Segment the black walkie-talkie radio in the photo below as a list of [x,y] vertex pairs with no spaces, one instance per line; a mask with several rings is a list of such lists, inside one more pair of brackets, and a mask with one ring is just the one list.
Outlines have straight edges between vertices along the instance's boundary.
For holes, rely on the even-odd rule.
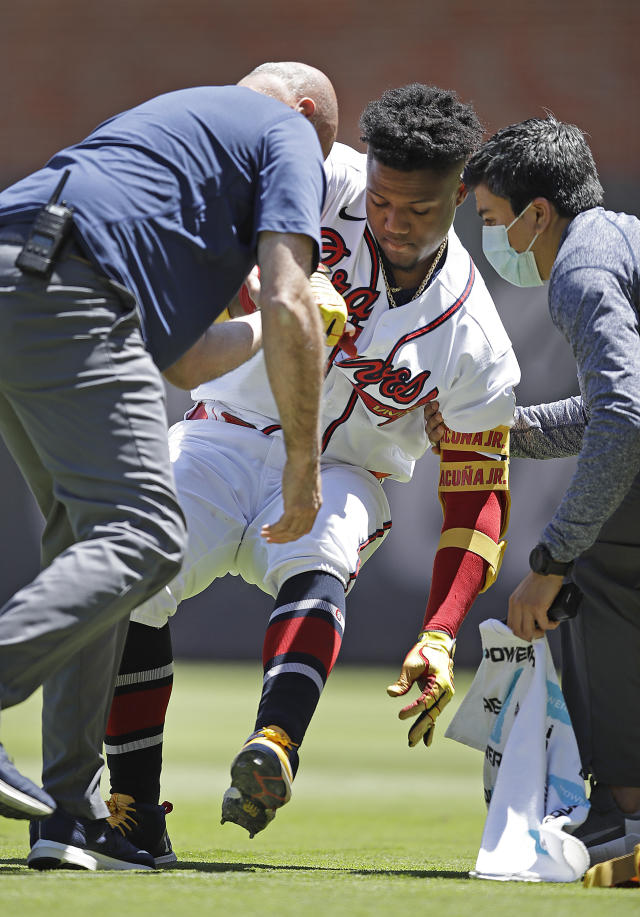
[[554,622],[562,622],[570,619],[576,616],[580,602],[582,598],[582,591],[572,582],[567,582],[561,588],[547,612],[548,620]]
[[62,176],[48,203],[43,206],[38,213],[31,228],[29,235],[15,262],[22,271],[44,277],[48,276],[59,253],[71,230],[73,213],[71,208],[67,207],[65,202],[57,203],[59,197],[70,173],[68,168]]

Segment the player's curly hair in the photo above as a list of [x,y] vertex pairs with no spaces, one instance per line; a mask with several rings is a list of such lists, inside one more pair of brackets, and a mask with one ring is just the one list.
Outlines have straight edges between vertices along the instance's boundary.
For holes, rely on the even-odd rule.
[[471,158],[464,169],[463,180],[470,191],[483,182],[494,195],[508,200],[514,213],[519,214],[535,197],[544,197],[552,203],[560,216],[573,218],[578,213],[602,204],[603,192],[593,157],[583,133],[577,126],[558,121],[550,114],[545,119],[533,118],[505,127],[492,136]]
[[368,144],[368,152],[385,166],[404,171],[422,168],[446,170],[465,161],[480,146],[483,128],[472,106],[461,102],[455,92],[414,82],[404,87],[386,90],[379,99],[368,103],[360,117],[361,140]]

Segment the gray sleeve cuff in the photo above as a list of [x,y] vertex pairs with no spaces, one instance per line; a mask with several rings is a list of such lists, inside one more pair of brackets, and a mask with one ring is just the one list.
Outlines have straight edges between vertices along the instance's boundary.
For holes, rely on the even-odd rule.
[[564,400],[547,404],[525,407],[516,406],[514,425],[511,429],[511,456],[519,458],[547,459],[574,456],[580,452],[587,418],[580,396],[574,396]]

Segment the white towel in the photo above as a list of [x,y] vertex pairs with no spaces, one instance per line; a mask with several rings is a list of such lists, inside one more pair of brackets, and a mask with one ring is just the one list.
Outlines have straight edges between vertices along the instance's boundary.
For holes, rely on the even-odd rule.
[[446,732],[446,736],[484,752],[484,787],[488,810],[480,849],[472,877],[505,880],[571,882],[580,878],[589,866],[589,856],[585,845],[562,828],[579,826],[587,816],[589,807],[582,778],[577,743],[559,684],[546,638],[529,643],[515,636],[507,625],[494,618],[480,623],[483,658],[472,684]]

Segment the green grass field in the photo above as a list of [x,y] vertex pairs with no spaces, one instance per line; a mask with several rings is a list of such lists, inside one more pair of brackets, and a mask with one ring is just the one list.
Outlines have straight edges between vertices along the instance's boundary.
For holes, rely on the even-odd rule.
[[[406,915],[430,913],[445,917],[516,914],[520,917],[543,914],[559,917],[640,914],[640,895],[633,890],[584,889],[581,885],[498,883],[468,879],[480,844],[485,812],[482,796],[482,755],[443,738],[444,729],[470,681],[458,672],[456,700],[443,712],[432,748],[406,748],[406,726],[395,717],[399,704],[386,697],[385,685],[396,678],[396,670],[337,668],[331,678],[305,743],[293,798],[265,831],[250,841],[247,832],[232,824],[220,825],[220,801],[228,782],[228,765],[253,724],[262,673],[256,664],[180,664],[177,668],[166,733],[163,796],[176,806],[167,823],[180,864],[174,869],[150,873],[36,872],[26,869],[26,823],[0,818],[0,906],[2,915],[22,917],[33,915],[137,915],[210,914],[231,915]],[[39,699],[2,713],[2,739],[19,768],[37,780],[39,772]]]

